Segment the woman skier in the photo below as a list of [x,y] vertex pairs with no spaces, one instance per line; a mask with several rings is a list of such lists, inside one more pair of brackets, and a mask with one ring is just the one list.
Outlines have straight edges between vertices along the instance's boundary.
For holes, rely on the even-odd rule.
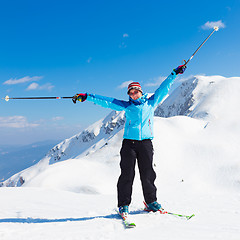
[[163,82],[151,97],[148,98],[148,95],[143,93],[141,86],[138,82],[133,82],[129,84],[127,93],[129,96],[129,101],[125,101],[93,94],[84,93],[76,94],[73,99],[74,103],[77,101],[83,102],[86,100],[93,102],[103,107],[110,108],[117,111],[125,111],[126,120],[121,151],[120,150],[121,159],[120,163],[121,173],[117,183],[118,201],[119,212],[122,216],[126,216],[128,213],[128,206],[130,205],[132,193],[132,187],[135,174],[135,165],[137,159],[144,198],[147,206],[146,210],[155,212],[161,209],[161,204],[158,203],[156,193],[157,189],[154,183],[156,178],[156,174],[153,168],[153,147],[152,143],[153,135],[153,121],[154,111],[157,106],[164,98],[167,94],[176,77],[176,75],[181,74],[185,71],[186,67],[184,64],[174,69],[171,73]]

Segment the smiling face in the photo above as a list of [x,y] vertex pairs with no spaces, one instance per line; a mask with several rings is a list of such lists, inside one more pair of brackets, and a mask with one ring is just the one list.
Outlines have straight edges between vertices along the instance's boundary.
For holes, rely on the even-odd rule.
[[142,95],[141,91],[135,89],[131,89],[129,92],[129,96],[134,100],[135,100],[139,99]]

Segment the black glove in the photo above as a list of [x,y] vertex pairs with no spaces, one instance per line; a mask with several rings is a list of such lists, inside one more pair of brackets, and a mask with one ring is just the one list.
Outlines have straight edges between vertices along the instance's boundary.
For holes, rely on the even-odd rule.
[[181,74],[183,74],[187,67],[185,66],[187,65],[181,65],[179,66],[175,69],[172,70],[176,73],[176,75]]
[[81,93],[80,94],[76,94],[72,99],[73,103],[76,104],[76,101],[84,102],[87,98],[87,94],[85,93],[86,94]]

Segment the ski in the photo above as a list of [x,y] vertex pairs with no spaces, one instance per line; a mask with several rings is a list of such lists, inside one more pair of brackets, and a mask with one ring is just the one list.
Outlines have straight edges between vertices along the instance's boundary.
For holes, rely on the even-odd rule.
[[179,214],[168,212],[166,213],[172,215],[179,217],[186,218],[188,220],[195,216],[195,214],[189,215],[190,216],[187,215]]
[[135,228],[136,226],[136,224],[128,220],[128,215],[124,216],[121,215],[117,209],[116,211],[119,215],[123,221],[123,224],[126,229],[131,228]]
[[[179,214],[166,211],[162,208],[157,211],[161,214],[167,214],[179,217],[184,218],[188,220],[195,216],[195,214],[189,215]],[[147,209],[148,207],[146,202],[145,201],[143,202],[145,206],[144,211],[150,212],[152,212]]]

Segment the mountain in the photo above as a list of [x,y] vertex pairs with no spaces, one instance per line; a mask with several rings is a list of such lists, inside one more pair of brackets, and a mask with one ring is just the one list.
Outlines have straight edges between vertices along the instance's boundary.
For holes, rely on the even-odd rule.
[[[239,77],[227,78],[220,76],[194,76],[182,82],[162,104],[158,106],[155,112],[155,127],[159,129],[158,122],[160,127],[166,123],[173,122],[174,127],[167,128],[170,133],[178,123],[183,130],[185,127],[185,121],[190,127],[192,123],[195,127],[197,121],[200,128],[205,129],[207,127],[218,133],[220,129],[224,134],[223,139],[229,135],[229,142],[232,142],[233,147],[237,145],[240,141],[232,141],[231,134],[236,135],[239,129],[239,125],[238,120],[240,116],[240,112],[236,106],[240,103],[239,92]],[[112,111],[105,119],[100,120],[80,133],[54,146],[39,163],[13,176],[1,184],[4,186],[20,186],[24,183],[26,185],[31,183],[40,174],[45,171],[53,165],[60,162],[73,159],[91,159],[102,164],[108,162],[113,162],[117,165],[119,158],[119,150],[121,146],[121,141],[125,119],[123,112]],[[215,148],[219,139],[215,142],[215,136],[210,143]],[[103,152],[107,148],[105,156],[99,156],[99,152]],[[183,121],[179,115],[186,116]],[[178,137],[174,135],[174,142]],[[166,132],[166,138],[170,134]],[[178,118],[171,118],[176,115]],[[165,132],[163,128],[160,132]],[[155,138],[154,142],[159,142]],[[155,153],[158,154],[157,148]],[[159,145],[159,149],[163,148]],[[165,145],[163,140],[162,145]],[[114,145],[114,150],[111,149]],[[61,175],[57,176],[61,178]]]
[[235,77],[227,78],[220,76],[194,76],[182,82],[180,86],[160,105],[159,105],[155,111],[155,115],[163,117],[169,117],[181,115],[188,116],[193,118],[202,119],[209,119],[211,122],[215,119],[220,119],[229,116],[230,119],[234,116],[239,117],[239,111],[235,108],[239,102],[238,94],[240,86],[239,85],[239,77]]
[[[155,121],[163,125],[165,121],[170,122],[174,120],[170,119],[165,120],[157,117],[162,117],[167,118],[181,115],[190,117],[192,120],[186,118],[185,122],[195,122],[195,118],[201,120],[199,124],[213,128],[224,127],[224,133],[229,136],[232,132],[236,134],[235,130],[239,128],[239,124],[237,120],[240,116],[240,111],[238,111],[237,105],[240,101],[239,94],[240,86],[238,77],[228,78],[217,76],[194,76],[182,82],[162,104],[158,106],[155,112]],[[121,139],[125,122],[124,112],[119,112],[113,111],[104,119],[100,120],[80,133],[54,146],[39,163],[13,176],[3,183],[3,186],[19,186],[23,183],[27,183],[36,177],[36,175],[44,171],[52,165],[70,159],[81,159],[91,155],[95,155],[107,147],[107,152],[111,149],[110,144],[117,145],[117,150],[110,157],[107,153],[107,159],[102,156],[100,158],[102,163],[112,159],[111,161],[117,157],[116,162],[119,162],[119,150],[121,146]],[[117,138],[119,142],[114,142],[113,138]],[[232,122],[234,128],[228,126]],[[177,122],[182,121],[178,116]],[[238,141],[233,143],[234,147]],[[99,162],[100,160],[94,160]]]
[[153,141],[154,149],[154,167],[157,174],[156,185],[158,189],[158,200],[167,211],[186,214],[194,213],[195,217],[188,221],[181,220],[169,215],[161,215],[157,213],[144,214],[143,209],[141,184],[138,170],[136,174],[133,189],[132,201],[130,207],[130,215],[137,226],[135,230],[125,231],[118,216],[115,211],[116,205],[116,185],[120,172],[119,165],[120,157],[119,153],[123,135],[123,128],[125,120],[123,112],[111,112],[106,118],[99,121],[80,133],[58,144],[49,151],[44,158],[34,165],[14,175],[2,183],[2,186],[23,186],[19,188],[0,188],[1,198],[0,224],[6,231],[0,234],[3,239],[15,239],[16,233],[23,239],[130,239],[134,238],[141,239],[170,239],[207,239],[211,240],[220,239],[238,240],[240,233],[239,225],[240,215],[239,209],[240,169],[239,157],[240,133],[240,112],[239,108],[240,100],[240,77],[227,78],[219,76],[195,76],[182,81],[161,105],[155,110],[154,127],[155,137]]
[[89,127],[80,133],[70,138],[63,141],[52,148],[39,163],[33,166],[28,169],[18,173],[4,182],[1,186],[20,186],[27,181],[35,176],[35,173],[39,174],[38,168],[42,170],[55,163],[71,159],[77,159],[82,157],[87,156],[92,153],[107,146],[109,141],[121,130],[122,130],[125,122],[125,116],[123,112],[112,111],[106,118],[99,121]]

